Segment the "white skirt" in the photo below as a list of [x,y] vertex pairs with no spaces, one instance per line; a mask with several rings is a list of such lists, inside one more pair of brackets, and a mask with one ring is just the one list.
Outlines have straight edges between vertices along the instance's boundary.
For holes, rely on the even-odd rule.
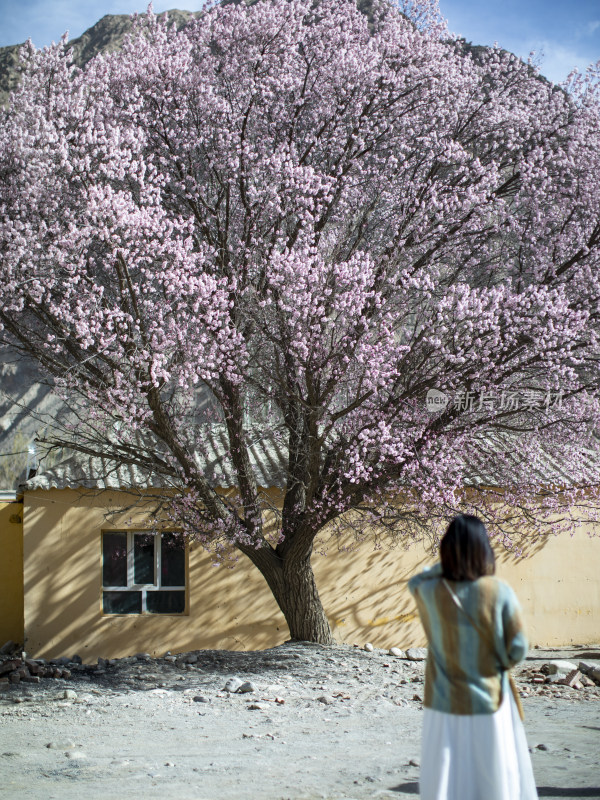
[[420,780],[420,800],[538,800],[524,729],[512,695],[508,690],[499,710],[493,714],[455,715],[426,708],[424,712]]

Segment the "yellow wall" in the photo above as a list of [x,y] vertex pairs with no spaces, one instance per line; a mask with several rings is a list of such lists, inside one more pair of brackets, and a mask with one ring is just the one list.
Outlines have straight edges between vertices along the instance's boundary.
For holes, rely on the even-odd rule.
[[[261,649],[282,643],[289,635],[285,621],[259,573],[243,556],[233,569],[211,566],[211,558],[196,544],[189,554],[189,616],[103,616],[101,612],[101,531],[138,527],[144,518],[142,511],[105,515],[122,507],[124,495],[118,492],[87,493],[71,490],[27,492],[25,499],[24,555],[26,649],[36,656],[80,655],[85,662],[101,657],[116,657],[141,651],[159,654],[196,649]],[[327,557],[316,553],[313,559],[320,593],[337,640],[361,645],[370,640],[376,647],[408,647],[425,643],[406,584],[410,575],[433,561],[423,547],[372,550],[372,545],[362,544],[355,552],[339,551],[336,543],[322,542],[319,550],[328,549]],[[597,573],[600,541],[580,533],[573,537],[552,537],[528,559],[499,559],[498,574],[514,586],[525,610],[532,644],[555,645],[600,641],[600,595]]]
[[23,607],[23,526],[22,521],[23,507],[20,502],[8,502],[0,501],[0,647],[10,639],[16,643],[22,643],[24,638]]

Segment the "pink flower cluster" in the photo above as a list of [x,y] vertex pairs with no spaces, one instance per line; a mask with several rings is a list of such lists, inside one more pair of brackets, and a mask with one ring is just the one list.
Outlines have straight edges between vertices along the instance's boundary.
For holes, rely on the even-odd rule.
[[[227,540],[250,547],[265,542],[257,509],[266,508],[251,453],[255,431],[277,432],[286,451],[285,501],[276,526],[280,550],[303,536],[307,553],[316,534],[329,522],[363,531],[374,524],[415,536],[467,503],[462,489],[471,482],[471,452],[483,459],[481,473],[504,487],[472,501],[507,542],[520,523],[561,518],[566,506],[598,498],[598,486],[581,467],[581,449],[593,450],[600,417],[600,109],[598,67],[555,87],[517,58],[496,48],[472,57],[449,37],[432,1],[406,0],[402,9],[377,3],[371,29],[365,16],[347,0],[263,0],[254,5],[215,6],[180,31],[150,14],[138,20],[120,52],[96,56],[83,71],[72,66],[66,41],[40,52],[26,47],[24,80],[0,119],[0,324],[6,336],[41,363],[66,398],[79,400],[103,455],[135,461],[137,450],[168,485],[184,493],[170,511],[188,533],[202,527],[205,543]],[[432,416],[424,407],[427,390],[476,391],[505,385],[562,393],[563,404],[548,414],[536,408],[462,410],[455,406]],[[226,500],[214,490],[202,461],[211,424],[197,414],[198,394],[210,397],[214,419],[227,433],[226,460],[237,490]],[[560,460],[566,481],[551,488],[542,476],[551,459]]]

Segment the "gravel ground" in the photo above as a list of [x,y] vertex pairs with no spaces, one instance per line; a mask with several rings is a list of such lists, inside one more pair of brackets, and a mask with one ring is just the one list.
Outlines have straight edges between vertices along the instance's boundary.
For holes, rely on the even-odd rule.
[[[253,652],[201,651],[158,659],[140,656],[93,666],[72,666],[69,679],[44,679],[38,684],[4,686],[0,698],[0,797],[14,800],[56,798],[60,800],[87,798],[143,800],[154,797],[182,800],[346,800],[417,797],[424,664],[377,650],[370,652],[348,645],[324,646],[289,643],[270,650]],[[576,689],[531,683],[531,674],[550,659],[600,659],[599,647],[553,651],[533,650],[517,676],[524,695],[527,734],[540,797],[600,798],[600,687]],[[229,679],[248,684],[241,693],[224,691]]]

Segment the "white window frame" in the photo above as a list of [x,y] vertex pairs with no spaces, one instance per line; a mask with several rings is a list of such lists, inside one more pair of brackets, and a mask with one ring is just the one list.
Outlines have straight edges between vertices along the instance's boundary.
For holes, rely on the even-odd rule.
[[[146,600],[148,591],[185,591],[184,610],[187,606],[187,550],[184,543],[184,576],[186,584],[182,586],[162,585],[161,580],[162,553],[160,543],[163,535],[176,534],[174,531],[149,532],[142,529],[136,530],[102,530],[101,545],[102,566],[104,562],[104,534],[126,534],[127,580],[127,586],[102,586],[102,592],[141,592],[141,612],[123,612],[123,615],[141,616],[147,614],[151,616],[183,616],[187,612],[175,612],[163,613],[148,612]],[[138,584],[134,582],[135,574],[134,539],[136,535],[152,536],[154,544],[154,583]],[[119,613],[102,612],[108,616],[118,616]]]

